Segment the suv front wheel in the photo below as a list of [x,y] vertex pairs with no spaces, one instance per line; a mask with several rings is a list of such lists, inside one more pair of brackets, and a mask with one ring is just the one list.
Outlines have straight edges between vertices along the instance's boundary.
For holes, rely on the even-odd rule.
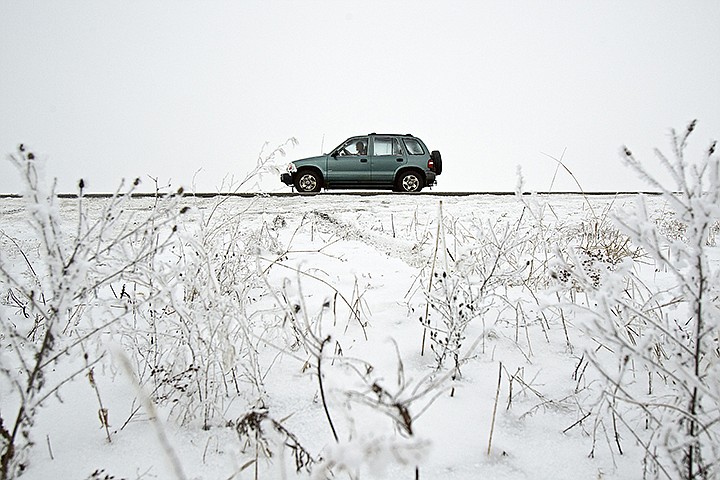
[[418,173],[414,171],[409,171],[402,174],[399,178],[397,182],[397,189],[401,192],[418,192],[422,190],[424,183],[422,176]]
[[300,193],[316,193],[320,191],[322,184],[321,178],[319,174],[311,170],[301,170],[296,174],[295,183],[296,190]]

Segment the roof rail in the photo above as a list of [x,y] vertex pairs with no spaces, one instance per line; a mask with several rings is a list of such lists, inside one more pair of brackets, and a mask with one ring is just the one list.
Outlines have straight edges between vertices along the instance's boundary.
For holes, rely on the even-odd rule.
[[410,133],[402,134],[387,134],[389,133],[379,134],[375,132],[373,132],[367,135],[379,135],[398,136],[406,136],[413,137],[415,136]]

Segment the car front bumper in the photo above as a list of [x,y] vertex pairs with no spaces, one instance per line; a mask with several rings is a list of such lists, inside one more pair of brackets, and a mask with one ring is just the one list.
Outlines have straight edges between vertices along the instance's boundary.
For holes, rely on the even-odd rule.
[[292,175],[289,173],[282,173],[280,177],[281,182],[289,186],[293,186],[294,185],[294,181]]

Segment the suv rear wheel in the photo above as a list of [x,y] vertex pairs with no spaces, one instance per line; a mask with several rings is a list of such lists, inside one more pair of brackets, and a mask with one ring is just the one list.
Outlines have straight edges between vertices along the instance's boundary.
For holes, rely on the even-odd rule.
[[295,183],[296,190],[300,193],[316,193],[320,191],[322,184],[321,178],[319,174],[311,170],[301,170],[296,174]]
[[424,185],[424,181],[421,175],[414,171],[409,171],[404,173],[398,178],[397,185],[397,189],[401,192],[417,192],[421,191]]

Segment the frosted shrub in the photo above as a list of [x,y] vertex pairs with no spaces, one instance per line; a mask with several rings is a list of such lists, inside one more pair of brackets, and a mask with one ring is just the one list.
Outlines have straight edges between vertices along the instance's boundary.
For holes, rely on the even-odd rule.
[[[84,185],[82,179],[79,184],[80,195],[77,202],[78,225],[74,228],[62,224],[53,187],[45,186],[42,162],[20,145],[18,152],[9,158],[20,173],[29,224],[38,249],[38,258],[17,246],[14,257],[23,259],[24,271],[16,271],[10,258],[3,254],[0,258],[0,287],[9,304],[0,313],[0,335],[3,339],[3,357],[0,369],[3,391],[13,392],[3,398],[0,414],[0,479],[13,478],[26,469],[28,448],[33,444],[33,426],[38,409],[69,380],[92,372],[92,367],[106,356],[99,336],[113,330],[117,322],[130,308],[124,296],[123,282],[143,282],[147,260],[166,248],[174,235],[174,224],[181,212],[175,196],[166,197],[153,208],[141,214],[126,208],[137,181],[123,194],[117,193],[105,205],[97,220],[89,222],[90,216],[82,197]],[[152,299],[145,296],[144,303]]]
[[537,271],[532,267],[545,261],[536,257],[540,251],[532,241],[534,230],[523,222],[523,214],[515,222],[502,218],[495,222],[474,222],[469,227],[459,226],[452,218],[444,216],[440,207],[437,234],[437,242],[427,282],[425,314],[419,319],[430,335],[430,347],[435,357],[437,369],[441,369],[448,359],[453,360],[454,378],[459,378],[463,355],[462,351],[468,326],[477,320],[482,322],[481,338],[485,338],[493,329],[485,323],[489,312],[495,312],[500,319],[508,308],[515,310],[517,325],[527,326],[529,321],[535,321],[537,308],[525,305],[526,301],[520,293],[524,289],[531,290],[537,281]]
[[[419,319],[424,328],[422,349],[424,353],[426,331],[429,332],[430,348],[435,356],[436,368],[441,369],[448,358],[452,358],[454,365],[454,378],[460,377],[461,351],[465,336],[465,330],[471,321],[478,317],[480,307],[467,276],[467,269],[462,268],[447,249],[445,220],[440,202],[438,212],[438,225],[435,240],[435,248],[428,276],[424,282],[427,283],[425,305],[413,310],[417,312],[424,309],[424,315],[420,315]],[[460,244],[459,249],[464,252],[465,246]]]
[[[694,129],[694,121],[682,135],[673,134],[674,161],[657,151],[657,155],[675,183],[671,188],[663,185],[647,172],[627,148],[623,154],[629,166],[642,175],[652,187],[662,191],[676,227],[669,230],[656,222],[641,198],[635,209],[618,213],[614,219],[619,228],[654,261],[654,265],[646,265],[628,258],[598,284],[589,277],[574,273],[572,278],[582,285],[588,297],[585,328],[598,342],[599,348],[586,352],[606,381],[598,403],[593,407],[599,415],[595,425],[604,424],[603,416],[607,414],[618,451],[622,452],[622,426],[629,432],[645,450],[644,477],[696,479],[716,478],[720,471],[720,355],[718,350],[719,324],[720,271],[709,262],[709,239],[720,213],[720,180],[718,176],[718,158],[714,156],[714,143],[698,164],[689,164],[684,157],[688,137]],[[642,279],[651,275],[668,277],[662,288],[650,289]],[[603,367],[608,351],[616,358],[617,368]]]
[[[670,240],[688,241],[685,235],[687,228],[687,224],[678,218],[677,214],[671,210],[665,210],[654,218],[659,233],[663,236]],[[720,231],[720,221],[714,221],[708,230],[708,235],[706,243],[707,246],[717,246],[717,236]]]
[[156,301],[137,311],[131,322],[124,325],[126,344],[133,356],[140,382],[147,386],[156,402],[170,407],[171,415],[182,424],[198,419],[207,430],[219,417],[221,425],[227,422],[223,415],[229,402],[242,396],[248,404],[263,405],[266,395],[262,381],[254,330],[257,326],[248,313],[248,303],[263,296],[265,287],[256,271],[255,257],[267,248],[278,249],[277,240],[271,227],[264,223],[258,231],[245,229],[242,215],[228,218],[210,218],[198,223],[182,224],[178,230],[179,239],[165,255],[154,257],[148,289]]

